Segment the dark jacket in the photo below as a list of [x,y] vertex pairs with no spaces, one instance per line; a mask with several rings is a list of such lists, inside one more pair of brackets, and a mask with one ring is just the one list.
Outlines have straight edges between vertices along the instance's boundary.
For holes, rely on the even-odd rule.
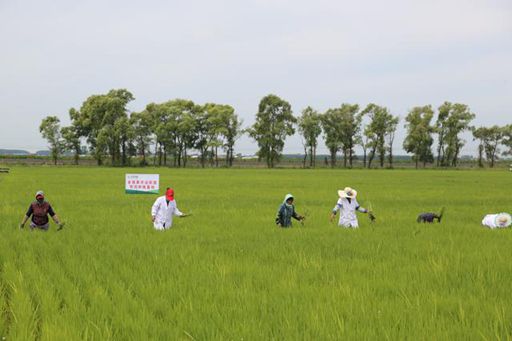
[[281,225],[281,227],[291,227],[292,223],[291,219],[292,217],[297,220],[301,220],[299,216],[295,211],[294,205],[289,205],[285,202],[292,197],[291,195],[287,195],[284,201],[280,206],[277,213],[275,221],[277,225]]

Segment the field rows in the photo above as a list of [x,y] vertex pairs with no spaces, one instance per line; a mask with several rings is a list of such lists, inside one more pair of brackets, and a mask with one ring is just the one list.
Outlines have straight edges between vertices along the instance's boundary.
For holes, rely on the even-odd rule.
[[[181,211],[194,213],[192,217],[177,220],[172,231],[158,233],[152,229],[149,214],[155,196],[125,195],[123,191],[124,174],[136,169],[18,167],[0,178],[0,227],[3,233],[0,243],[0,337],[19,340],[138,339],[337,339],[341,337],[364,339],[511,339],[512,329],[510,245],[512,241],[511,230],[489,231],[479,226],[482,216],[488,212],[511,211],[512,201],[506,189],[512,187],[512,175],[506,172],[448,171],[216,170],[147,170],[161,173],[162,186],[171,185],[176,189],[177,201]],[[372,203],[379,222],[371,225],[365,216],[360,216],[361,229],[355,231],[338,228],[328,223],[328,215],[336,201],[336,189],[351,185],[358,190],[361,204]],[[62,232],[34,233],[16,228],[37,189],[43,189],[57,212],[68,225]],[[305,226],[296,225],[293,229],[278,229],[272,224],[277,207],[287,192],[295,194],[297,210],[310,212]],[[426,210],[436,210],[446,206],[446,219],[442,224],[422,225],[415,222],[416,214]]]

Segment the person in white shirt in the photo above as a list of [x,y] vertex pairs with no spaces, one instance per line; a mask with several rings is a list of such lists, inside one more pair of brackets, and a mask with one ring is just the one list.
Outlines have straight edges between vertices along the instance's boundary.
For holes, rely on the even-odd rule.
[[489,214],[484,217],[482,221],[482,225],[483,225],[490,228],[491,229],[501,228],[505,228],[511,225],[512,223],[512,218],[510,214],[506,213],[500,213],[498,214]]
[[172,227],[173,220],[173,216],[183,217],[187,216],[178,209],[176,202],[174,198],[174,190],[171,188],[167,188],[165,196],[158,197],[152,207],[151,213],[152,217],[152,221],[156,230],[164,230],[168,229]]
[[357,195],[357,191],[347,186],[344,190],[339,190],[338,193],[339,198],[333,210],[330,219],[332,223],[338,211],[340,211],[340,215],[338,225],[343,227],[350,228],[359,228],[358,221],[356,214],[356,210],[362,213],[368,213],[367,209],[360,207],[360,206],[356,199]]

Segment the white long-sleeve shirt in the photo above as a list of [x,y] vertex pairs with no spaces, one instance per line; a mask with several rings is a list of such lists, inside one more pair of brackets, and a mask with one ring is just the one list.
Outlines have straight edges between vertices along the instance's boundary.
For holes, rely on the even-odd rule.
[[332,211],[335,215],[340,210],[340,215],[338,225],[341,226],[351,228],[358,228],[358,220],[355,211],[359,209],[359,205],[356,199],[351,199],[350,201],[346,198],[339,198],[335,206]]
[[509,226],[509,224],[505,225],[501,225],[497,223],[497,218],[499,214],[489,214],[485,216],[482,221],[482,225],[486,226],[492,229],[500,228],[504,228]]
[[154,224],[154,228],[158,230],[167,229],[172,227],[173,216],[181,216],[185,215],[177,208],[176,200],[171,201],[170,200],[168,204],[165,196],[160,196],[162,197],[157,198],[155,202],[152,207],[151,213],[154,218],[155,216]]

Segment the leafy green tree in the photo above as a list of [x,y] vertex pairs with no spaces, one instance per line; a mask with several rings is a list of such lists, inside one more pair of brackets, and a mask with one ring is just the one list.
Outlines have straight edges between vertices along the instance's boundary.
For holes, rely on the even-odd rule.
[[[230,148],[233,150],[234,142],[238,137],[240,133],[240,125],[237,117],[234,113],[234,110],[231,106],[212,103],[208,103],[203,107],[206,115],[206,130],[207,134],[206,145],[210,150],[209,154],[211,161],[217,168],[219,164],[218,154],[218,150],[223,147],[226,149],[226,153],[230,154]],[[232,122],[235,118],[235,136],[230,140],[231,136]],[[230,155],[227,155],[227,165],[229,165],[229,159]]]
[[503,135],[501,143],[507,148],[509,149],[503,153],[505,154],[503,155],[512,155],[512,124],[511,124],[504,127],[503,128]]
[[280,158],[283,150],[286,137],[294,134],[295,131],[293,126],[296,122],[296,118],[292,114],[291,106],[288,102],[274,95],[268,95],[260,101],[258,113],[256,115],[256,121],[248,131],[250,136],[257,142],[259,147],[258,157],[265,159],[268,167],[273,168]]
[[74,153],[74,162],[77,166],[79,163],[79,157],[82,152],[82,148],[81,144],[80,137],[75,126],[70,126],[61,128],[61,133],[63,140],[63,149],[66,151],[70,151]]
[[[386,133],[387,148],[388,154],[388,159],[389,167],[393,169],[393,145],[395,137],[396,130],[399,122],[399,117],[397,117],[390,115],[388,118]],[[381,165],[383,164],[381,161]]]
[[242,122],[236,114],[234,108],[225,104],[224,109],[224,114],[223,116],[225,124],[225,131],[223,132],[224,138],[224,144],[223,146],[226,152],[226,165],[230,167],[233,165],[234,155],[234,146],[236,141],[242,134]]
[[434,111],[430,105],[425,106],[419,106],[411,109],[405,119],[406,122],[405,127],[407,130],[407,134],[402,146],[406,152],[413,154],[413,159],[415,163],[415,167],[418,168],[419,162],[423,162],[423,167],[425,167],[427,162],[433,162],[433,156],[431,148],[433,143],[433,133],[435,128],[431,124],[434,115]]
[[310,167],[314,167],[316,159],[316,153],[318,138],[322,131],[321,124],[321,117],[319,113],[309,106],[303,110],[301,115],[298,120],[298,126],[300,134],[304,137],[305,155],[305,160],[306,160],[308,153],[309,148]]
[[133,130],[133,135],[135,143],[136,153],[142,156],[141,165],[143,166],[147,165],[146,155],[149,153],[149,147],[152,143],[153,127],[154,126],[151,114],[146,110],[139,113],[135,113],[135,112],[130,115],[130,124]]
[[[84,101],[79,111],[75,109],[70,109],[70,115],[72,118],[72,123],[76,128],[80,135],[86,138],[95,157],[99,164],[103,163],[103,158],[107,150],[110,156],[112,164],[124,164],[126,161],[126,150],[122,154],[123,142],[126,136],[121,136],[126,131],[122,129],[115,129],[116,121],[120,119],[127,119],[127,104],[134,99],[133,95],[128,91],[124,89],[118,89],[116,90],[110,90],[107,94],[91,96]],[[97,140],[101,131],[103,131],[102,142],[101,148],[97,148]],[[117,126],[123,125],[124,123]]]
[[336,159],[337,153],[341,150],[342,146],[342,141],[341,130],[339,126],[342,119],[342,114],[339,109],[328,109],[321,117],[321,122],[325,144],[329,151],[330,155],[330,164],[333,169],[336,165]]
[[438,134],[438,149],[437,162],[438,166],[457,166],[457,164],[460,152],[465,143],[465,141],[461,139],[459,135],[465,131],[471,129],[470,123],[476,115],[472,113],[467,105],[456,103],[444,102],[439,108],[438,118],[436,124],[436,130]]
[[[368,142],[367,144],[370,149],[368,160],[368,168],[370,168],[375,155],[379,154],[380,166],[384,167],[385,156],[387,149],[390,153],[389,156],[390,166],[392,166],[392,146],[396,129],[398,122],[398,118],[390,114],[387,108],[371,103],[361,112],[369,117],[370,121],[365,128],[364,134]],[[386,147],[386,138],[389,144]]]
[[195,124],[196,136],[195,148],[200,152],[200,162],[202,167],[204,168],[208,157],[210,153],[209,147],[213,145],[213,139],[217,140],[218,135],[211,123],[211,119],[214,114],[207,109],[212,107],[206,105],[201,112],[197,113],[196,118],[196,126]]
[[40,125],[39,130],[43,137],[48,141],[49,145],[50,152],[55,165],[57,164],[58,158],[62,151],[63,147],[60,125],[60,121],[58,117],[54,116],[48,116],[42,120]]
[[344,103],[339,109],[341,121],[340,119],[339,125],[340,133],[339,133],[341,142],[344,162],[344,167],[347,167],[347,161],[349,162],[349,166],[352,167],[354,155],[354,149],[360,138],[360,133],[362,116],[359,113],[359,106],[356,104],[353,105]]
[[480,141],[479,146],[479,154],[478,163],[480,167],[483,167],[482,156],[483,152],[485,152],[486,158],[489,163],[489,167],[493,168],[498,157],[499,153],[498,145],[502,142],[505,132],[505,128],[500,127],[496,125],[491,127],[481,127],[473,130],[473,135],[474,139],[478,139]]
[[135,134],[128,117],[121,117],[115,121],[114,126],[114,131],[115,135],[119,140],[120,151],[121,165],[128,165],[130,162],[129,156],[133,156],[130,151],[134,149],[133,144]]

